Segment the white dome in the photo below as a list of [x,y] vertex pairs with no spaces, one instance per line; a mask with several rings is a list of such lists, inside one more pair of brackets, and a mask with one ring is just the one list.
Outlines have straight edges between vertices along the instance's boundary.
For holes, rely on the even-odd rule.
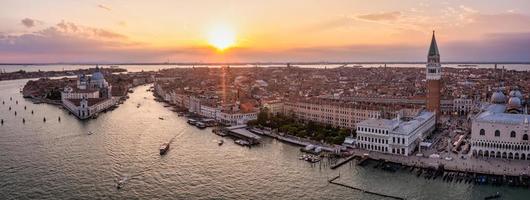
[[506,101],[506,97],[502,92],[498,91],[496,92],[494,92],[491,97],[491,103],[500,104],[504,104]]
[[98,72],[93,73],[91,79],[92,80],[103,80],[104,78],[103,74],[101,72],[97,71]]
[[521,97],[523,97],[521,92],[518,90],[513,90],[509,93],[510,97],[517,97],[521,99],[523,98]]
[[509,110],[513,109],[517,109],[518,110],[522,108],[521,99],[517,97],[514,96],[509,99],[508,104],[507,106]]

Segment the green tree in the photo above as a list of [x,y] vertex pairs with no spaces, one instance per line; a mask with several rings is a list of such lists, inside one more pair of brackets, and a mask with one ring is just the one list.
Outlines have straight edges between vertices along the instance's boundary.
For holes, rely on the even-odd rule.
[[268,108],[262,108],[259,113],[257,119],[257,123],[264,126],[268,125],[269,121],[269,117]]

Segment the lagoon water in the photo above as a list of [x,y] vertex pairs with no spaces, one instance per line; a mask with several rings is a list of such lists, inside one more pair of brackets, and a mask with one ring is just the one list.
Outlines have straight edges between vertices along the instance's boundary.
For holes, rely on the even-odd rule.
[[[504,199],[529,199],[530,190],[518,188],[483,186],[459,183],[447,183],[440,180],[426,180],[404,171],[391,173],[372,168],[346,164],[335,171],[326,166],[314,165],[298,160],[299,152],[298,147],[265,138],[261,145],[251,148],[240,147],[225,137],[225,145],[218,146],[217,141],[220,137],[212,133],[210,128],[200,130],[187,124],[186,120],[154,100],[152,94],[146,90],[149,86],[137,87],[126,102],[113,111],[100,114],[96,120],[80,121],[59,107],[45,104],[33,104],[21,96],[19,90],[28,80],[0,81],[0,102],[5,101],[0,107],[0,117],[5,122],[0,127],[0,199],[382,199],[380,197],[329,184],[327,180],[341,173],[341,178],[336,181],[368,190],[411,199],[481,199],[498,191],[503,194]],[[161,157],[158,152],[159,145],[176,137],[168,153]],[[116,190],[116,182],[124,177],[129,178],[121,190]]]
[[[95,65],[81,64],[60,64],[38,65],[39,64],[31,65],[4,65],[0,64],[0,71],[11,72],[20,70],[31,71],[56,71],[65,70],[86,69],[95,67]],[[180,67],[195,67],[191,65],[159,64],[147,64],[143,65],[119,65],[120,68],[126,69],[130,72],[149,71],[156,71],[160,69]],[[391,67],[407,67],[424,68],[426,64],[360,64],[364,67],[382,67],[386,66]],[[530,64],[498,64],[498,68],[504,67],[508,70],[526,71],[530,71]],[[344,65],[332,64],[324,64],[312,65],[306,64],[308,65],[292,65],[295,66],[313,68],[333,68],[342,66]],[[262,67],[284,67],[287,65],[252,65],[231,65],[231,67],[253,67],[257,66]],[[475,66],[468,66],[466,67],[481,68],[494,68],[495,64],[478,64]],[[457,64],[442,64],[442,67],[464,68],[467,66],[460,66]],[[219,67],[219,65],[197,65],[197,67],[207,66],[208,67]],[[345,66],[360,66],[357,64],[349,64]],[[109,65],[99,65],[102,67],[109,67]]]

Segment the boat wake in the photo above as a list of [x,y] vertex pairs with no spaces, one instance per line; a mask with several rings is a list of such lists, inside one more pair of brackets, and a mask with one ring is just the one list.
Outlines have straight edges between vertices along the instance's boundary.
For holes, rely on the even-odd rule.
[[[121,189],[129,180],[132,180],[143,175],[145,173],[151,171],[154,167],[154,166],[159,164],[158,161],[154,161],[149,164],[144,169],[133,174],[126,174],[122,175],[120,179],[119,178],[116,185],[117,189]],[[168,143],[170,144],[176,139],[184,135],[184,130],[181,131],[172,137]]]

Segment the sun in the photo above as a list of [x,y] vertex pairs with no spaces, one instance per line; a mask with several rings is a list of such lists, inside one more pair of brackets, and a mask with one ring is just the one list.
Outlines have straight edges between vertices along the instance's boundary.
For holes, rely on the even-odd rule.
[[226,26],[217,26],[213,28],[208,32],[208,37],[207,39],[209,44],[216,48],[217,50],[222,51],[226,49],[234,46],[236,42],[236,35],[234,31],[230,28]]

